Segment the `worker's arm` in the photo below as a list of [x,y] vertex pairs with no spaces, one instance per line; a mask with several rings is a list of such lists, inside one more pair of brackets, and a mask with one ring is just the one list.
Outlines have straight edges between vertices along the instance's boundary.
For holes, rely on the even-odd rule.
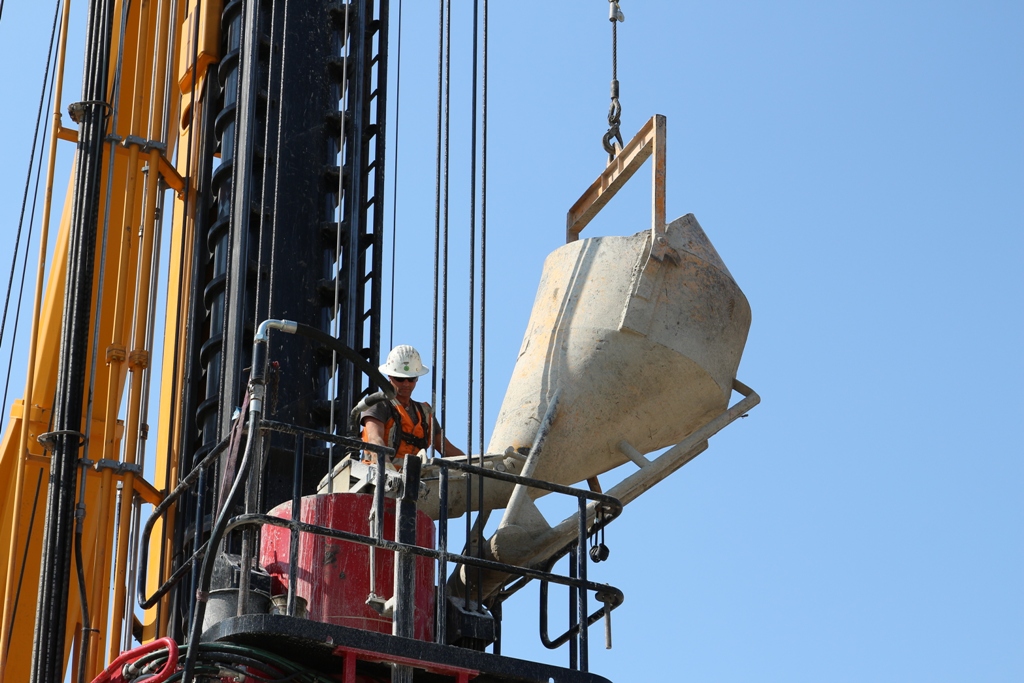
[[433,414],[430,404],[425,402],[421,404],[428,417],[433,424],[433,432],[430,438],[433,440],[433,448],[443,457],[450,457],[460,455],[465,455],[463,451],[453,445],[446,437],[442,437],[440,426]]
[[454,446],[446,437],[442,437],[440,433],[434,433],[434,448],[444,457],[449,457],[459,455],[464,455],[463,451]]
[[363,436],[363,440],[369,443],[378,445],[385,446],[385,424],[381,420],[371,417],[364,417],[362,421],[364,427]]

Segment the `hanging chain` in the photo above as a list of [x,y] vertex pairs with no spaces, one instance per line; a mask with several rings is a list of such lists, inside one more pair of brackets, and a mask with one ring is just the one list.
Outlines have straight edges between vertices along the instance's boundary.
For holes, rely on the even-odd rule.
[[608,114],[608,120],[609,128],[602,138],[603,149],[609,154],[609,163],[614,159],[623,146],[623,140],[619,128],[620,124],[621,106],[619,100],[619,83],[617,77],[617,24],[625,21],[625,17],[620,8],[618,0],[609,0],[609,20],[612,25],[612,61],[611,102]]

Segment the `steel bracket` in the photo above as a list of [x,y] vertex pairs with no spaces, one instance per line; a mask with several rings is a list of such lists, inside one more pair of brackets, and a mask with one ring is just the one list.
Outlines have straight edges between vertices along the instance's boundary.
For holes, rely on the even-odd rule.
[[56,445],[56,441],[59,436],[77,436],[79,439],[79,447],[86,443],[86,438],[84,434],[76,430],[57,430],[41,434],[37,437],[37,441],[47,450],[52,451]]
[[148,368],[150,357],[148,351],[139,350],[129,353],[129,367],[133,368],[141,368],[143,369]]
[[659,261],[668,256],[675,261],[675,254],[665,238],[666,222],[665,193],[666,161],[666,116],[655,114],[609,163],[606,168],[568,211],[566,229],[566,243],[579,240],[579,234],[649,157],[653,156],[652,183],[652,240],[651,255]]
[[116,475],[122,475],[129,472],[141,477],[143,473],[142,465],[135,463],[128,463],[110,459],[100,459],[92,466],[95,470],[100,471],[106,469],[113,470]]
[[116,344],[112,344],[105,350],[105,359],[107,364],[114,362],[124,362],[127,357],[125,345]]

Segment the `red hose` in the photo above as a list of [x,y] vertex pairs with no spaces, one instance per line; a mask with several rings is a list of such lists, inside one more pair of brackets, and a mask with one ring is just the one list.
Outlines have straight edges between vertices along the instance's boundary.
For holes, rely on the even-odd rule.
[[176,670],[178,662],[178,647],[175,641],[167,637],[158,639],[134,649],[123,653],[118,657],[102,672],[94,679],[91,683],[124,683],[123,669],[125,664],[135,661],[147,654],[163,648],[168,649],[168,657],[164,666],[155,676],[146,679],[146,683],[163,683]]

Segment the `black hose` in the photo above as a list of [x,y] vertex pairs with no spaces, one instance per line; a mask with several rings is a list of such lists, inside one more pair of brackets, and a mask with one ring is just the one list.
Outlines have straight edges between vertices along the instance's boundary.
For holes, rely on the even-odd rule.
[[[394,388],[384,375],[375,366],[370,363],[357,352],[346,345],[340,340],[318,328],[301,323],[296,323],[296,334],[309,338],[334,351],[351,362],[358,369],[367,375],[371,383],[386,394],[388,399],[392,399],[396,396]],[[253,368],[258,367],[254,361]]]
[[82,557],[82,536],[81,519],[75,531],[75,556],[82,615],[82,637],[79,652],[78,677],[78,683],[83,683],[85,679],[86,667],[90,635],[92,630],[88,608],[87,591],[85,583],[85,572]]
[[387,395],[383,391],[379,391],[365,397],[354,407],[350,413],[349,434],[354,437],[358,434],[359,422],[361,413],[365,411],[370,407],[388,399]]
[[148,599],[145,594],[147,569],[143,558],[148,558],[149,554],[148,550],[151,535],[157,521],[194,482],[198,477],[201,471],[210,464],[230,443],[230,436],[217,444],[161,502],[154,509],[143,530],[142,537],[142,548],[140,554],[140,565],[137,582],[137,600],[141,608],[148,609],[154,606],[156,601],[167,591],[159,591]]
[[[213,560],[223,536],[231,511],[242,488],[242,484],[247,478],[258,433],[259,411],[253,411],[250,415],[250,431],[245,451],[233,484],[222,509],[211,532],[207,545],[207,551],[204,556],[197,597],[197,602],[187,643],[198,644],[201,633],[207,602],[207,595],[211,583],[214,564]],[[187,683],[192,683],[196,662],[198,647],[189,647],[183,673],[183,680]],[[243,567],[243,572],[248,569]]]
[[[179,648],[179,659],[196,650],[194,675],[216,674],[223,669],[230,669],[231,665],[250,668],[246,671],[239,670],[247,677],[270,683],[285,683],[294,679],[311,683],[327,682],[332,679],[293,661],[259,648],[231,643],[217,642],[213,643],[200,643],[195,649],[186,644]],[[146,654],[125,668],[125,679],[143,681],[166,664],[168,651],[163,649]],[[168,680],[182,680],[186,671],[182,670],[172,675]],[[268,678],[267,675],[281,675],[277,678]],[[259,669],[260,674],[253,673],[252,668]]]

